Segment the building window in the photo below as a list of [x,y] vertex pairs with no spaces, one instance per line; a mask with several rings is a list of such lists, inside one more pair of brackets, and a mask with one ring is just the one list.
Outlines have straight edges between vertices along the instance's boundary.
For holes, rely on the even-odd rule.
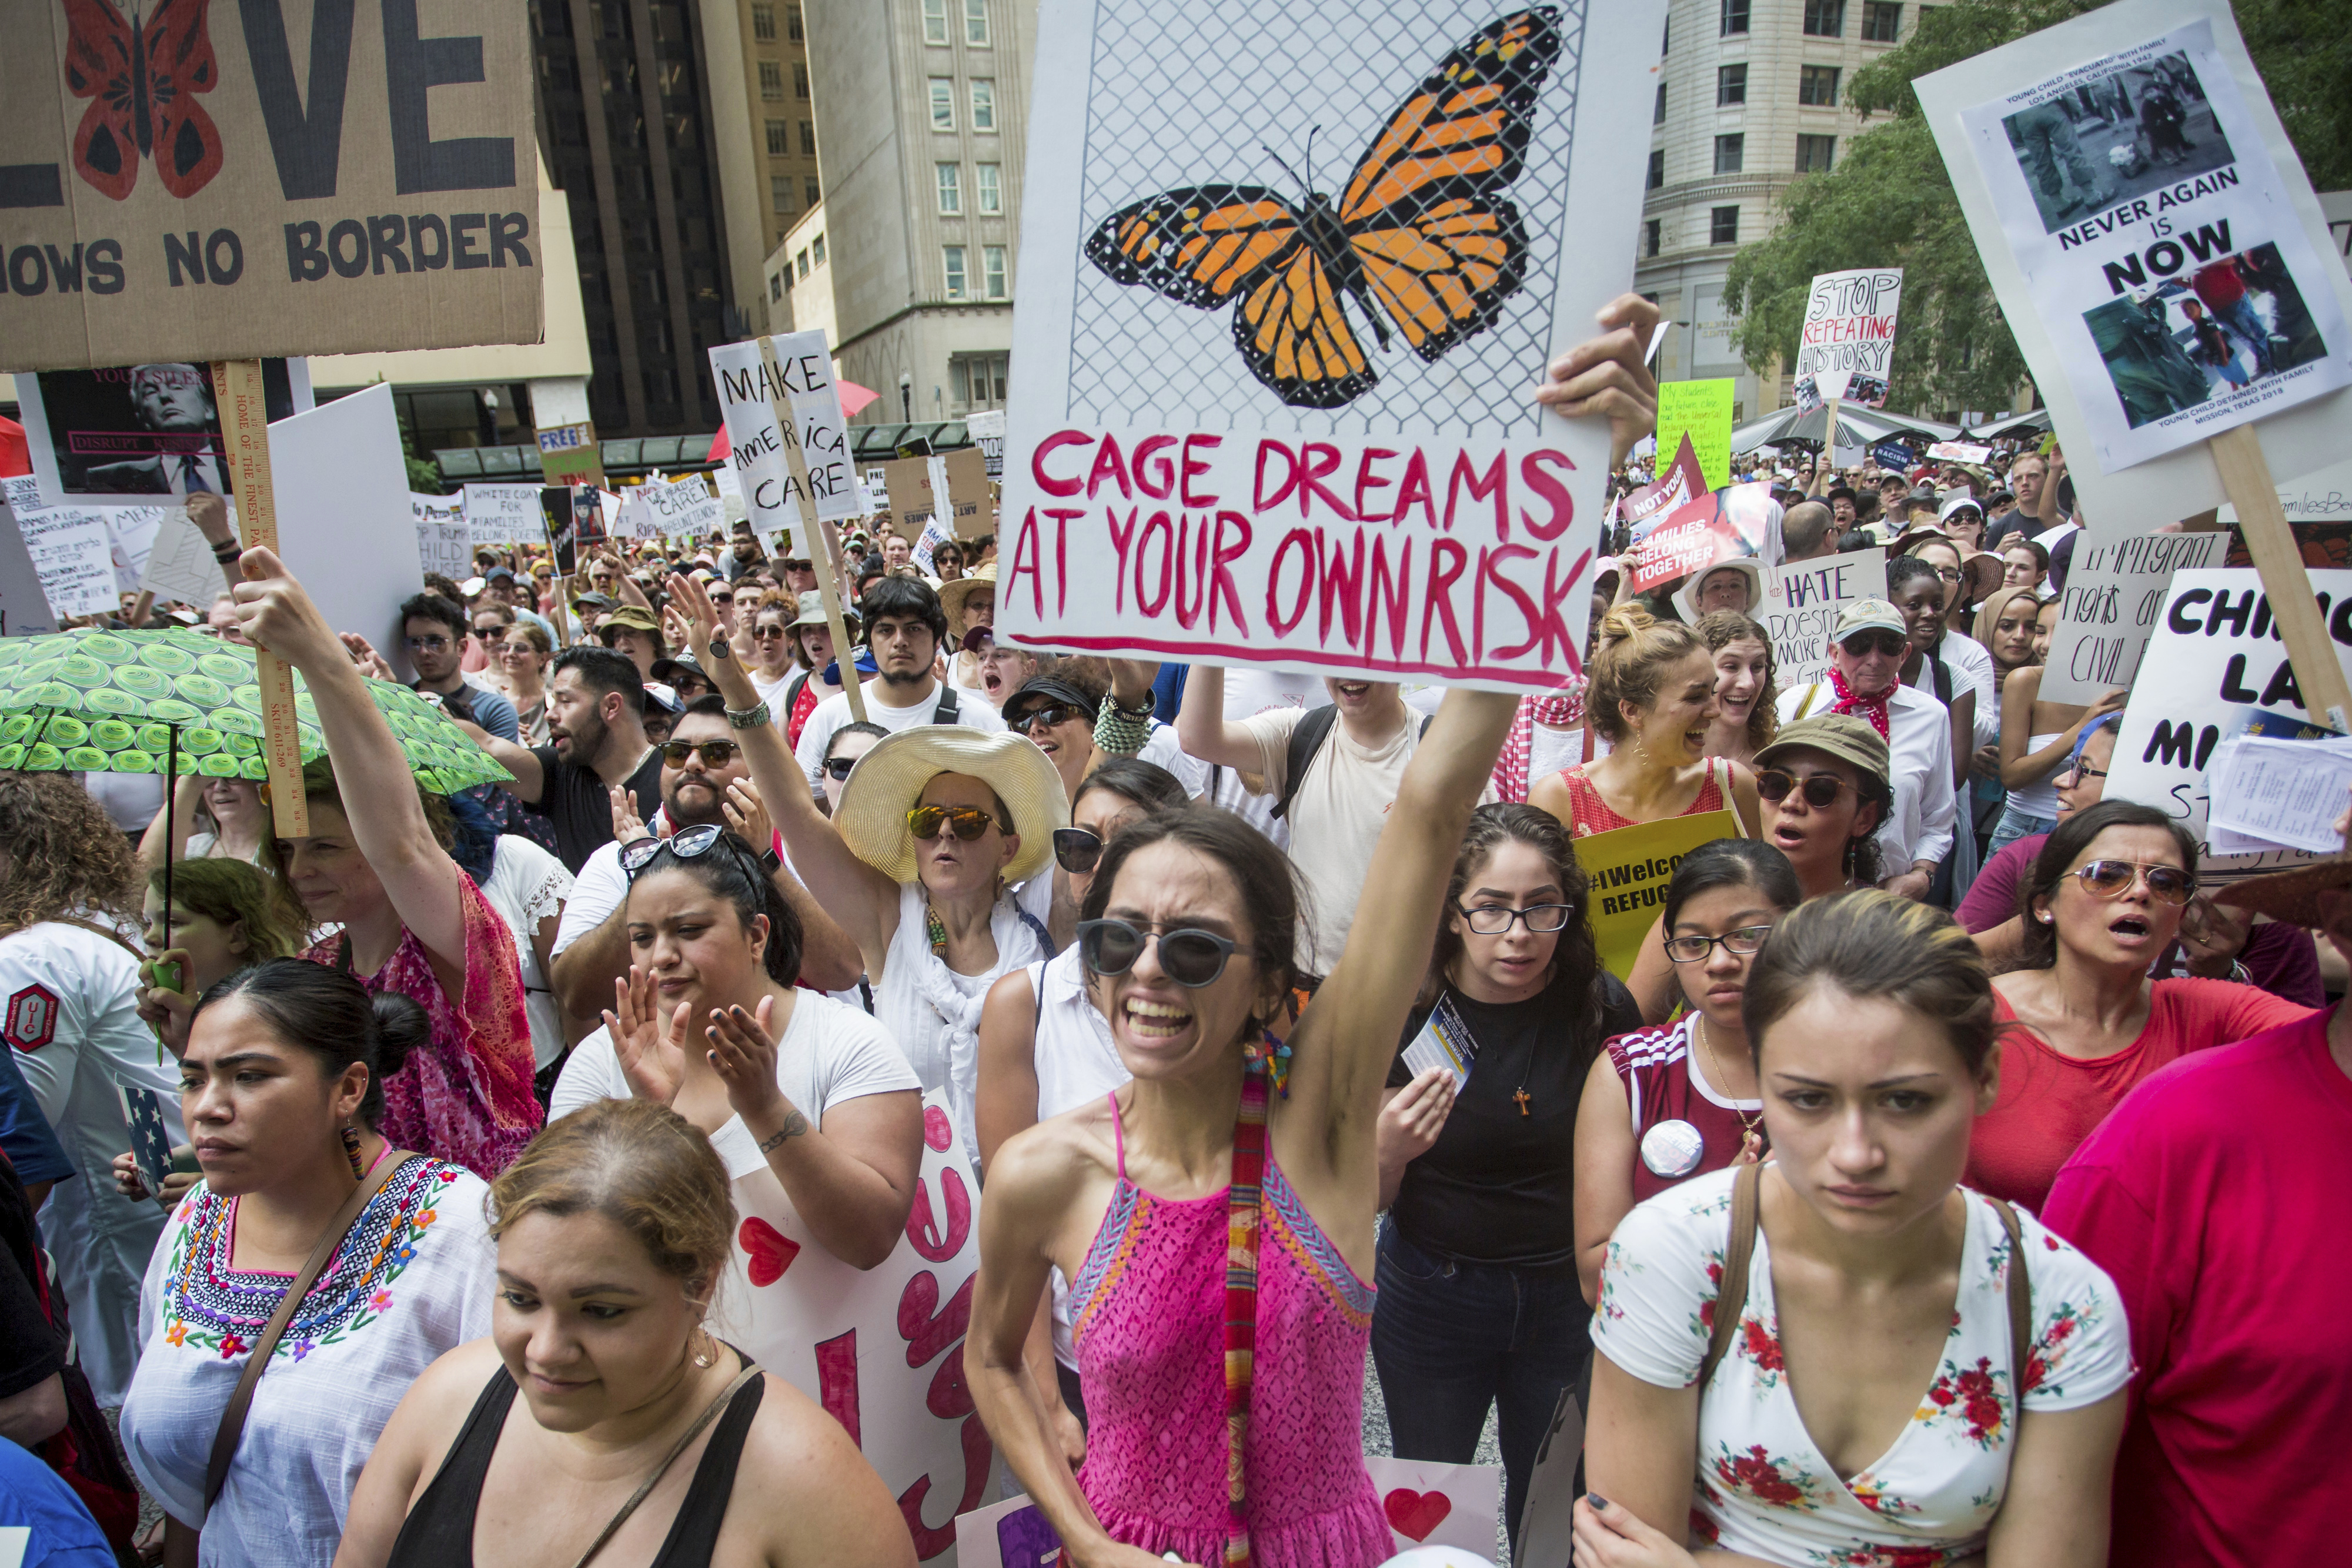
[[983,246],[983,297],[995,301],[1009,298],[1006,247],[1002,246]]
[[1659,255],[1662,242],[1662,221],[1655,219],[1646,220],[1643,225],[1643,253],[1645,256],[1654,258]]
[[1717,107],[1745,105],[1748,67],[1745,63],[1720,66],[1717,70]]
[[956,129],[955,119],[954,84],[951,78],[931,77],[929,80],[929,99],[931,130],[940,132],[951,132]]
[[814,238],[810,248],[814,265],[821,268],[826,262],[826,238],[823,233],[819,233]]
[[1661,51],[1662,58],[1670,54],[1671,45],[1671,15],[1670,12],[1662,31],[1662,45]]
[[1800,134],[1797,138],[1796,170],[1799,173],[1829,172],[1832,168],[1836,138],[1832,135]]
[[799,100],[807,101],[810,97],[810,80],[805,62],[795,62],[793,67],[794,95]]
[[813,121],[803,120],[799,122],[801,152],[806,156],[814,157],[817,152],[815,130]]
[[965,29],[965,41],[970,47],[987,47],[990,41],[987,5],[987,0],[964,0]]
[[949,32],[948,0],[923,0],[923,37],[926,45],[945,46],[950,42]]
[[1714,142],[1713,172],[1717,175],[1735,174],[1742,172],[1744,161],[1744,133],[1733,133],[1715,136]]
[[971,128],[975,132],[993,132],[997,130],[993,79],[980,78],[971,82]]
[[781,301],[784,291],[783,278],[780,273],[770,277],[769,283],[769,295],[772,302]]
[[970,407],[1001,406],[1004,402],[1009,355],[1001,353],[952,356],[950,368],[950,383],[958,402]]
[[1836,106],[1840,68],[1809,65],[1801,67],[1800,102],[1801,106],[1832,107]]
[[804,40],[802,9],[797,0],[787,8],[787,35],[789,41],[801,42]]
[[1657,87],[1654,101],[1653,125],[1663,125],[1666,120],[1667,88],[1665,83],[1662,82]]
[[783,98],[783,80],[780,63],[770,60],[760,60],[758,64],[758,74],[761,97],[767,99],[775,99]]
[[810,174],[803,177],[803,185],[806,206],[813,208],[818,205],[822,198],[822,189],[819,178],[816,174]]
[[975,183],[976,211],[982,214],[995,215],[1003,213],[1000,164],[984,162],[975,165]]
[[1842,36],[1844,0],[1805,0],[1802,32],[1808,36],[1835,37]]
[[1865,0],[1861,34],[1863,41],[1894,43],[1899,40],[1902,5],[1893,0]]
[[773,5],[763,4],[754,4],[751,7],[754,38],[760,41],[774,41],[777,36]]
[[943,246],[944,280],[946,298],[963,299],[969,297],[969,285],[967,267],[967,247],[961,246]]
[[1710,245],[1737,245],[1738,238],[1738,205],[1716,206],[1710,210]]
[[772,201],[772,210],[779,214],[788,214],[795,210],[793,203],[793,182],[790,176],[771,176]]
[[944,215],[961,215],[962,206],[960,163],[950,162],[935,163],[938,212]]
[[1720,0],[1720,37],[1749,33],[1749,0]]
[[794,263],[797,277],[803,280],[808,277],[812,269],[810,254],[807,247],[803,247],[795,254]]
[[1654,190],[1662,187],[1664,183],[1664,152],[1663,148],[1650,152],[1644,189]]
[[765,122],[766,150],[770,156],[788,156],[791,151],[790,128],[787,121],[770,120]]

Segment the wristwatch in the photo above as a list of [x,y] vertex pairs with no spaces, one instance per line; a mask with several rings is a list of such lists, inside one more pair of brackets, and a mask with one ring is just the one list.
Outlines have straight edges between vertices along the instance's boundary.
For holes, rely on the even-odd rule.
[[782,869],[782,857],[772,844],[761,851],[757,856],[758,863],[764,873],[772,876]]
[[726,716],[732,728],[745,730],[768,725],[772,721],[769,704],[762,700],[751,708],[742,710],[726,709]]

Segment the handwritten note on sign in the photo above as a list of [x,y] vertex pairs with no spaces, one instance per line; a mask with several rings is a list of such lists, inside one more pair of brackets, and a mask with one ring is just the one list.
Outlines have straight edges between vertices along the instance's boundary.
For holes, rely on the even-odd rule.
[[[819,520],[838,522],[859,515],[856,477],[824,332],[814,330],[772,338],[781,383],[770,377],[757,340],[711,348],[709,355],[731,445],[730,463],[742,483],[751,524],[761,537],[802,524],[786,445],[797,440],[807,464],[811,494]],[[779,430],[772,403],[780,401],[793,412],[793,428]]]
[[55,507],[16,514],[17,524],[50,606],[60,616],[107,614],[117,611],[119,602],[104,514],[97,508]]
[[1884,597],[1885,591],[1885,551],[1882,547],[1787,564],[1768,570],[1765,601],[1756,614],[1770,640],[1777,686],[1783,691],[1826,681],[1831,639],[1837,619],[1846,605],[1861,599]]
[[2162,607],[2174,571],[2222,566],[2229,536],[2225,533],[2129,533],[2095,526],[2078,540],[2041,686],[2042,700],[2065,703],[2091,703],[2110,689],[2131,687]]
[[652,539],[688,535],[698,537],[726,527],[724,506],[698,474],[672,483],[649,483],[633,487],[622,497],[621,530],[637,538]]

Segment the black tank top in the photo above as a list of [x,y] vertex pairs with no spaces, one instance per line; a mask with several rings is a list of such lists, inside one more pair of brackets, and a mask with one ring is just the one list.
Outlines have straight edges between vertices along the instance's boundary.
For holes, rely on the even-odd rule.
[[[481,1488],[518,1387],[502,1365],[488,1382],[432,1482],[407,1516],[393,1547],[386,1568],[473,1568],[472,1543]],[[729,1504],[743,1445],[762,1398],[765,1378],[756,1376],[739,1390],[717,1422],[670,1531],[648,1568],[708,1568]]]

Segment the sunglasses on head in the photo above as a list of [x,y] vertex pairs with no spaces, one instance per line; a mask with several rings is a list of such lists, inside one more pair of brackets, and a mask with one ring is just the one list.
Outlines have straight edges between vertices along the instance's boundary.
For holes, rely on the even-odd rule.
[[2179,867],[2113,859],[2098,859],[2087,862],[2072,872],[2090,895],[2102,900],[2116,900],[2127,893],[2137,879],[2144,879],[2150,894],[2158,901],[2176,906],[2185,904],[2195,894],[2199,883],[2194,873]]
[[1007,727],[1014,733],[1025,735],[1034,727],[1041,724],[1050,727],[1076,719],[1087,716],[1081,708],[1065,704],[1046,704],[1007,720]]
[[1149,943],[1157,941],[1159,965],[1168,978],[1187,988],[1205,988],[1220,977],[1238,944],[1213,933],[1189,927],[1150,932],[1118,918],[1079,922],[1076,931],[1083,962],[1091,975],[1119,976],[1130,970]]
[[1852,654],[1858,656],[1898,656],[1908,649],[1908,638],[1902,634],[1880,627],[1858,633],[1841,641],[1840,646]]
[[705,768],[725,768],[734,760],[741,749],[736,741],[722,738],[696,742],[671,740],[659,748],[665,760],[672,768],[682,768],[690,758],[698,752]]
[[979,840],[992,826],[1002,827],[989,812],[975,807],[918,806],[908,812],[907,821],[911,835],[919,841],[935,841],[943,830],[950,831],[958,841],[968,842]]
[[1072,827],[1054,830],[1052,842],[1056,862],[1064,871],[1076,874],[1092,873],[1099,863],[1105,846],[1102,837],[1087,829]]
[[1780,802],[1792,793],[1800,793],[1807,805],[1817,810],[1829,808],[1836,801],[1842,792],[1855,786],[1834,775],[1818,772],[1801,777],[1779,768],[1763,768],[1756,772],[1756,785],[1759,797],[1766,801]]
[[664,852],[679,861],[698,860],[724,841],[756,885],[760,878],[756,869],[747,863],[742,850],[735,845],[725,828],[712,823],[683,829],[666,839],[646,838],[634,841],[621,848],[619,860],[627,879],[633,883]]

